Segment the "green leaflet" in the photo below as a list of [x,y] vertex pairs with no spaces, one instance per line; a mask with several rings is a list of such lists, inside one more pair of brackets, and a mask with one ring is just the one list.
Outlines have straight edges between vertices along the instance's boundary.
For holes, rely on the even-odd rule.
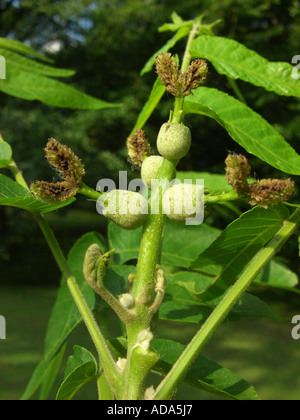
[[12,150],[9,144],[4,141],[0,138],[0,168],[7,167],[10,163],[12,159]]
[[[213,394],[217,395],[222,398],[233,400],[260,400],[253,386],[231,371],[219,365],[203,356],[198,356],[190,369],[186,378],[186,382],[192,386],[206,391]],[[185,347],[183,344],[175,342],[171,340],[161,339],[155,338],[152,343],[153,348],[161,354],[161,360],[154,369],[165,374],[181,355]]]
[[218,72],[234,79],[240,79],[253,84],[264,88],[268,91],[272,91],[280,95],[300,97],[300,83],[292,77],[293,66],[289,63],[277,62],[270,62],[255,52],[247,48],[243,45],[233,40],[221,37],[204,36],[197,37],[192,43],[190,51],[193,57],[200,57],[209,60],[214,66]]
[[191,179],[195,184],[197,180],[204,180],[204,187],[207,188],[211,191],[223,191],[227,192],[232,190],[232,188],[225,179],[225,175],[216,174],[212,174],[207,172],[181,172],[179,170],[176,174],[176,178],[183,182]]
[[[224,399],[235,400],[260,400],[253,386],[231,371],[221,366],[205,357],[200,354],[196,359],[183,380],[184,383],[194,388],[208,392]],[[182,344],[168,339],[156,338],[151,342],[151,346],[162,356],[159,361],[154,367],[152,371],[161,375],[166,375],[172,366],[180,356],[186,347]],[[115,358],[122,357],[126,357],[126,339],[122,337],[110,341]]]
[[152,70],[153,65],[155,64],[156,56],[164,52],[169,52],[170,49],[175,46],[176,43],[181,39],[187,36],[189,32],[190,28],[189,26],[184,27],[183,25],[176,33],[167,43],[151,56],[142,69],[140,74],[143,75],[148,72]]
[[258,276],[255,281],[255,283],[264,286],[288,290],[293,292],[300,293],[298,289],[294,288],[298,285],[298,276],[287,267],[283,264],[278,261],[272,260]]
[[[33,374],[22,397],[23,401],[29,399],[34,393],[45,377],[53,359],[59,351],[71,333],[81,321],[81,316],[69,291],[66,281],[62,279],[58,295],[48,325],[44,353],[40,362]],[[92,310],[95,308],[96,300],[95,292],[89,286],[85,281],[83,274],[83,262],[86,251],[90,245],[97,243],[106,252],[106,247],[103,238],[97,233],[91,232],[81,237],[75,244],[71,250],[68,257],[68,263],[77,282],[89,306]]]
[[38,53],[33,49],[25,44],[22,43],[8,38],[2,38],[1,36],[0,41],[0,48],[4,48],[15,52],[23,54],[30,55],[42,61],[52,63],[52,60]]
[[295,151],[274,128],[259,115],[241,102],[222,92],[212,88],[200,87],[194,91],[194,95],[186,97],[184,109],[186,113],[194,113],[208,116],[214,119],[227,130],[228,134],[248,152],[258,157],[269,164],[278,169],[289,174],[300,175],[300,157]]
[[69,357],[67,366],[65,374],[65,378],[57,394],[56,400],[71,400],[78,391],[86,384],[97,379],[97,369],[98,371],[97,363],[94,357],[90,352],[83,348],[79,346],[74,346],[74,355]]
[[63,357],[64,357],[67,345],[67,343],[65,343],[57,354],[53,359],[48,369],[40,388],[39,399],[40,400],[45,402],[48,398],[50,393],[53,386],[61,365]]
[[157,78],[154,84],[149,97],[147,101],[141,111],[138,117],[135,125],[132,131],[132,133],[137,129],[142,129],[150,117],[163,96],[165,92],[165,88],[161,83],[161,79]]
[[[219,230],[211,227],[203,223],[198,226],[188,226],[173,222],[167,219],[164,234],[161,259],[161,263],[187,268],[200,252],[210,245],[216,239],[219,234]],[[108,230],[110,248],[116,248],[115,262],[121,264],[138,257],[139,248],[142,232],[142,228],[131,231],[125,230],[110,222]]]
[[[76,200],[72,198],[62,203],[56,204],[48,204],[44,203],[37,199],[26,189],[11,179],[4,175],[0,174],[0,205],[16,207],[26,210],[33,213],[41,213],[39,214],[50,212],[66,206],[70,204]],[[1,141],[0,148],[1,148],[2,143]]]
[[[161,319],[183,322],[203,323],[209,316],[222,298],[216,295],[214,299],[211,295],[203,293],[209,286],[212,279],[199,273],[184,271],[186,272],[179,272],[173,275],[167,275],[167,288],[165,298],[159,313]],[[249,293],[245,293],[244,295],[234,307],[227,318],[231,321],[236,321],[245,318],[260,318],[275,320],[281,319],[275,314],[265,302]]]
[[27,71],[46,76],[57,77],[68,77],[73,75],[76,73],[73,70],[61,69],[46,65],[37,61],[34,61],[28,58],[10,51],[0,48],[0,55],[4,56],[6,61],[6,74],[10,73],[11,69],[15,68],[19,68]]
[[38,100],[50,106],[63,107],[77,109],[89,109],[93,110],[119,106],[118,104],[112,104],[98,99],[84,93],[70,86],[48,77],[68,77],[74,74],[73,70],[60,69],[52,67],[23,56],[30,55],[40,60],[52,63],[52,61],[34,51],[33,49],[19,42],[4,38],[0,38],[0,55],[5,58],[6,66],[6,79],[0,80],[0,91],[15,97],[27,100]]
[[214,278],[211,286],[204,293],[204,299],[208,301],[222,295],[237,278],[246,266],[261,248],[267,243],[283,224],[284,220],[288,217],[289,213],[286,207],[282,205],[277,205],[266,210],[256,207],[245,213],[241,217],[230,224],[227,227],[211,246],[210,246],[191,264],[190,268],[203,272],[219,273]]
[[88,109],[92,110],[118,106],[90,96],[70,86],[39,74],[33,73],[15,68],[11,68],[5,80],[0,80],[0,90],[8,94],[22,99],[31,100],[38,100],[48,105],[59,107],[63,107],[77,109]]

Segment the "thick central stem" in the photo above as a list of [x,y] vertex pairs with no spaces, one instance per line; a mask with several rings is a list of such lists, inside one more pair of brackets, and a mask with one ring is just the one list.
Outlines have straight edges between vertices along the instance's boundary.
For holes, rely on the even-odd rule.
[[148,282],[154,283],[156,267],[159,259],[161,248],[162,236],[166,217],[161,208],[162,198],[169,185],[173,178],[175,169],[178,161],[175,161],[164,159],[163,163],[158,173],[157,178],[160,181],[167,181],[160,184],[162,186],[155,189],[152,195],[151,201],[159,211],[157,215],[151,213],[152,208],[149,205],[149,215],[146,223],[144,226],[142,238],[140,246],[140,252],[138,261],[136,277],[134,283],[132,292],[134,299],[141,293]]
[[[138,314],[137,321],[127,326],[127,335],[128,339],[127,350],[127,366],[124,390],[125,392],[124,399],[129,400],[142,399],[143,384],[149,371],[146,366],[142,369],[135,369],[136,363],[136,352],[134,351],[138,338],[139,334],[149,328],[154,314],[147,307],[142,305],[137,302],[138,297],[141,295],[147,286],[155,288],[156,274],[156,269],[160,258],[163,232],[165,223],[165,215],[162,210],[162,198],[165,192],[173,178],[175,169],[178,161],[172,161],[165,158],[157,176],[158,180],[163,180],[162,187],[156,188],[152,195],[152,201],[158,209],[158,214],[151,214],[152,205],[149,205],[149,215],[143,230],[136,275],[133,286],[132,294],[136,301],[136,309]],[[149,364],[149,368],[153,367]]]

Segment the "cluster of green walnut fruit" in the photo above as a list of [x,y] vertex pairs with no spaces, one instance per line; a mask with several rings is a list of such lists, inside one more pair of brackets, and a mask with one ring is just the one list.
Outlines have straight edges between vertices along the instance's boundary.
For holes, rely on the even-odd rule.
[[[127,144],[133,163],[137,163],[136,156],[140,155],[141,170],[141,177],[146,186],[152,191],[152,195],[155,199],[160,200],[159,192],[155,192],[155,189],[163,188],[158,177],[159,170],[165,159],[174,162],[174,169],[177,162],[188,153],[191,145],[191,133],[189,128],[182,123],[173,122],[169,122],[162,125],[157,138],[157,148],[160,155],[145,156],[147,152],[146,140],[140,130],[129,139]],[[139,193],[125,190],[113,190],[101,196],[99,202],[103,207],[102,213],[106,217],[125,229],[135,229],[141,226],[146,222],[148,211],[151,211],[149,204],[149,200]],[[163,193],[162,202],[162,211],[171,219],[178,222],[183,222],[190,217],[194,217],[199,210],[202,187],[198,185],[175,183],[171,182]],[[175,168],[172,177],[174,179],[176,174]],[[135,154],[135,159],[131,156]]]

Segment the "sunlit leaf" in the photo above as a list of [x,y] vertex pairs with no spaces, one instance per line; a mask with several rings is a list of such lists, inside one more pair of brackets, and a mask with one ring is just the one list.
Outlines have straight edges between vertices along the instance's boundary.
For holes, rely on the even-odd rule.
[[[258,114],[239,101],[228,95],[218,90],[204,87],[200,87],[194,91],[194,95],[187,97],[184,108],[186,113],[194,113],[208,116],[214,119],[227,130],[228,134],[248,152],[258,157],[269,164],[280,170],[289,174],[300,175],[300,157],[295,151],[271,125]],[[210,141],[207,145],[213,148],[213,141]],[[224,145],[224,150],[226,149],[226,145]]]
[[220,37],[203,36],[199,37],[193,41],[190,50],[193,57],[200,57],[209,60],[220,74],[224,74],[234,79],[240,79],[281,95],[300,97],[300,82],[292,77],[293,65],[283,62],[270,62],[252,50],[234,40]]

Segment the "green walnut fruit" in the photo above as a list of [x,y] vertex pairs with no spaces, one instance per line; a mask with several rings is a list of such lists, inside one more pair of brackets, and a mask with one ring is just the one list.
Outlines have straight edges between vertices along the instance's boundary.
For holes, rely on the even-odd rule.
[[113,190],[108,193],[102,195],[98,201],[98,206],[102,207],[102,214],[124,229],[135,229],[143,225],[147,219],[148,209],[148,200],[140,194],[135,192],[124,190]]
[[189,151],[191,144],[191,133],[188,127],[183,124],[177,123],[164,123],[159,132],[157,140],[157,147],[160,154],[164,157],[171,160],[175,160],[180,159],[187,155]]
[[142,180],[146,182],[149,189],[151,188],[151,181],[155,179],[157,179],[157,175],[158,171],[162,164],[164,159],[162,156],[158,156],[154,155],[149,157],[144,160],[141,169],[141,176]]
[[203,199],[204,187],[199,185],[187,184],[176,184],[168,189],[163,198],[163,210],[167,217],[174,221],[179,222],[187,222],[187,219],[199,217],[201,224],[203,215]]
[[[153,186],[152,181],[157,179],[158,170],[159,170],[162,164],[164,159],[162,156],[154,155],[145,159],[142,165],[141,172],[141,176],[142,180],[146,182],[149,189],[153,188]],[[174,172],[172,176],[173,180],[176,176],[176,172],[174,169]]]

